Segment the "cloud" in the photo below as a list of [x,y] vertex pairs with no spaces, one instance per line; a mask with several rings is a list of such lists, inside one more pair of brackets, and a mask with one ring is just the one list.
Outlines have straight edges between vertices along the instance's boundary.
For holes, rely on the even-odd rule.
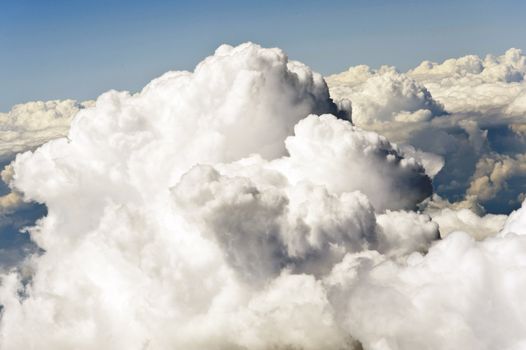
[[[318,116],[312,113],[338,113],[322,78],[300,63],[288,61],[282,51],[246,44],[236,47],[223,46],[197,66],[194,72],[170,72],[148,84],[139,94],[111,91],[99,97],[94,106],[78,111],[67,137],[50,141],[33,152],[19,154],[9,169],[11,186],[28,200],[46,204],[49,213],[28,231],[43,253],[31,256],[22,270],[3,273],[0,294],[3,310],[0,332],[0,344],[7,349],[28,348],[38,343],[40,349],[109,347],[162,349],[175,346],[186,348],[259,348],[297,346],[307,349],[348,347],[356,341],[341,326],[321,279],[347,253],[375,249],[391,256],[400,256],[409,251],[425,251],[438,234],[437,227],[427,216],[391,210],[412,207],[431,193],[431,181],[416,158],[405,158],[399,149],[377,134],[361,130],[332,115]],[[302,298],[290,294],[301,288]],[[392,221],[399,223],[400,230],[389,226]]]
[[524,236],[509,235],[477,242],[464,233],[454,233],[432,247],[425,256],[417,253],[411,255],[401,263],[387,260],[382,256],[374,252],[349,255],[334,270],[327,281],[345,296],[348,331],[360,340],[366,349],[382,348],[387,349],[441,349],[452,346],[467,349],[491,348],[495,347],[512,349],[524,347],[524,325],[522,312],[526,306],[520,292],[524,288],[526,268],[522,256],[526,248]]
[[15,265],[28,253],[32,253],[34,248],[27,239],[22,240],[15,234],[25,226],[32,223],[22,216],[34,217],[30,212],[43,213],[36,205],[25,202],[18,191],[10,191],[8,185],[14,177],[13,169],[8,164],[12,161],[16,154],[34,149],[50,140],[62,137],[67,135],[73,117],[81,110],[92,106],[92,101],[79,102],[72,100],[54,100],[45,102],[38,101],[15,105],[8,113],[0,113],[0,219],[1,237],[6,244],[10,245],[6,237],[11,237],[14,242],[19,242],[21,246],[16,248],[12,247],[6,250],[1,248],[4,259],[0,259],[0,268]]
[[81,102],[77,102],[73,100],[55,100],[46,102],[38,101],[15,105],[8,113],[0,113],[0,160],[4,160],[12,156],[17,153],[32,149],[52,139],[64,136],[67,134],[72,119],[77,112],[92,105],[92,101]]
[[459,202],[452,204],[436,195],[434,195],[432,199],[425,203],[425,213],[431,216],[432,220],[439,225],[440,235],[443,238],[454,232],[461,231],[467,233],[472,237],[478,240],[482,240],[495,235],[502,230],[508,217],[504,215],[487,214],[483,215],[483,211],[468,201]]
[[[413,141],[399,146],[387,138],[344,120],[350,113],[348,101],[333,101],[322,77],[299,62],[290,61],[282,51],[247,43],[236,47],[222,46],[190,72],[168,72],[137,93],[110,91],[100,96],[92,106],[77,111],[67,136],[52,140],[32,151],[19,154],[4,173],[4,179],[22,199],[44,204],[48,212],[27,231],[38,248],[22,262],[0,273],[0,349],[168,349],[367,349],[518,348],[524,345],[526,303],[522,303],[525,277],[524,207],[509,216],[479,216],[460,207],[467,202],[450,203],[433,195],[431,177],[437,178],[444,163],[457,179],[453,167],[469,161],[475,167],[481,155],[493,155],[495,138],[471,118],[445,114],[423,85],[396,71],[359,73],[390,91],[404,103],[397,105],[391,95],[377,100],[387,102],[371,109],[386,119],[363,124],[368,128],[394,126],[400,138]],[[494,178],[494,186],[504,186],[517,172],[500,170],[516,167],[520,157],[497,154],[478,173]],[[521,150],[521,127],[516,123],[504,129],[516,136],[505,148]]]
[[506,114],[513,116],[524,116],[526,113],[526,91],[522,90],[515,98],[506,108],[505,110]]
[[[37,219],[45,215],[45,208],[37,204],[25,202],[18,191],[10,191],[6,184],[10,182],[14,175],[12,167],[7,166],[0,173],[0,271],[4,272],[14,267],[18,266],[30,255],[38,252],[37,247],[30,241],[28,233],[24,231],[24,227],[33,225]],[[0,161],[0,168],[3,164]]]
[[443,107],[433,99],[431,95],[424,86],[404,74],[398,73],[393,67],[383,66],[378,70],[372,70],[367,66],[361,65],[355,67],[351,67],[348,71],[330,76],[326,78],[331,90],[331,96],[337,100],[350,99],[353,109],[353,122],[357,125],[362,126],[378,122],[388,122],[392,121],[409,122],[427,121],[436,116],[444,113]]
[[420,80],[442,80],[446,81],[459,80],[467,77],[476,78],[486,82],[515,82],[522,81],[526,70],[526,60],[520,49],[511,48],[502,55],[498,56],[488,55],[483,59],[475,55],[470,55],[459,58],[446,59],[443,63],[438,63],[427,61],[422,62],[419,66],[409,72],[416,77]]
[[191,170],[174,189],[175,200],[191,219],[199,225],[201,234],[215,241],[224,253],[228,264],[239,274],[241,278],[255,284],[277,277],[283,269],[288,268],[297,273],[307,272],[316,274],[321,271],[325,272],[348,251],[359,251],[377,243],[374,210],[364,195],[358,192],[335,195],[327,191],[326,187],[301,185],[289,187],[286,182],[276,185],[271,184],[273,178],[282,177],[280,173],[269,171],[265,175],[270,179],[262,179],[264,183],[256,184],[249,177],[220,175],[215,169],[201,166]]
[[[350,100],[353,106],[353,121],[367,130],[375,131],[400,144],[400,149],[413,149],[426,155],[421,159],[439,194],[452,202],[469,201],[475,207],[482,205],[491,212],[507,213],[521,203],[516,199],[524,190],[519,181],[521,171],[511,170],[487,187],[482,172],[483,164],[490,159],[507,159],[506,164],[523,158],[526,153],[526,140],[522,131],[526,114],[523,101],[526,90],[526,58],[519,49],[510,49],[504,55],[480,57],[473,55],[446,60],[442,63],[424,61],[417,67],[405,73],[399,73],[392,67],[384,66],[377,70],[362,65],[350,68],[345,72],[327,77],[331,95],[337,102]],[[439,158],[444,160],[440,168]]]
[[[509,179],[516,177],[522,177],[526,176],[526,154],[520,154],[514,157],[504,155],[492,155],[479,159],[476,170],[466,194],[467,199],[479,202],[487,202],[496,198],[497,194],[501,193],[508,184]],[[499,195],[502,199],[503,194]]]
[[521,99],[526,89],[524,78],[526,71],[526,58],[521,50],[512,48],[500,56],[487,55],[484,59],[474,55],[470,55],[455,59],[449,59],[441,63],[425,61],[414,69],[407,72],[408,75],[425,86],[436,100],[443,104],[446,110],[451,113],[466,113],[472,115],[482,123],[497,122],[507,123],[506,118],[523,117],[525,109],[521,109]]
[[[16,191],[10,192],[0,196],[0,214],[5,214],[11,212],[22,205],[23,203],[22,197],[20,193]],[[13,168],[8,165],[0,172],[0,180],[7,185],[13,180],[14,174]]]

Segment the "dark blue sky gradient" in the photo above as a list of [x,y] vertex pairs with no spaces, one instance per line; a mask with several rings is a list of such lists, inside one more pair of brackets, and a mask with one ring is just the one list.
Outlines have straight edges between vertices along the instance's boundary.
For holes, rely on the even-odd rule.
[[221,43],[237,44],[250,40],[266,46],[280,46],[293,58],[306,63],[319,72],[326,74],[344,70],[349,66],[363,63],[373,66],[392,64],[404,70],[417,64],[424,59],[437,60],[468,54],[501,53],[509,47],[526,48],[526,1],[518,0],[489,1],[485,0],[441,1],[199,1],[67,0],[0,0],[0,111],[7,111],[13,104],[32,100],[61,98],[90,99],[109,89],[138,90],[153,78],[170,69],[191,69]]

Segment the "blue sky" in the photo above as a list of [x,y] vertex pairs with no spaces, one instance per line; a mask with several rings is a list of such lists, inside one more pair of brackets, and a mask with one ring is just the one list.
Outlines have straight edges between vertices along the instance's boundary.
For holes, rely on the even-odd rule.
[[500,53],[510,47],[526,48],[526,1],[513,0],[491,1],[331,1],[151,1],[116,0],[94,1],[68,0],[0,0],[0,111],[7,111],[13,104],[32,100],[62,98],[86,99],[95,97],[110,88],[137,90],[154,77],[170,69],[191,69],[221,43],[237,44],[249,40],[268,46],[280,46],[293,58],[303,61],[319,72],[326,74],[341,71],[352,65],[364,63],[374,66],[390,64],[406,70],[424,59],[438,60],[466,54]]

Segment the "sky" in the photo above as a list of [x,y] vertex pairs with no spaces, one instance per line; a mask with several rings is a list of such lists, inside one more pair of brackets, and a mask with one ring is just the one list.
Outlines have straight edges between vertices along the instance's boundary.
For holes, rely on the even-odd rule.
[[160,1],[113,0],[99,1],[71,0],[1,0],[0,5],[0,111],[8,111],[13,104],[34,100],[73,98],[82,100],[93,98],[110,89],[135,91],[153,78],[170,69],[189,70],[222,43],[237,44],[251,40],[265,46],[282,48],[294,59],[302,61],[323,74],[335,73],[357,64],[367,64],[374,67],[383,64],[395,65],[403,71],[426,59],[437,60],[469,54],[500,53],[511,47],[526,48],[525,21],[526,2],[515,0],[491,1],[481,0],[453,1],[285,1]]

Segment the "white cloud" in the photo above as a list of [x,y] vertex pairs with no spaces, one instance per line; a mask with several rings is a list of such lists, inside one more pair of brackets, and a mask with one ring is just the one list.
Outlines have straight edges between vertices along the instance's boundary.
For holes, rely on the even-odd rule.
[[526,176],[526,154],[520,154],[514,157],[499,155],[489,155],[479,159],[476,169],[471,181],[470,186],[467,190],[466,196],[468,200],[479,201],[488,201],[494,199],[498,193],[502,191],[503,187],[507,186],[507,181],[514,176]]
[[55,100],[45,102],[39,101],[16,105],[8,113],[0,113],[0,160],[5,159],[17,153],[32,149],[52,139],[64,136],[67,134],[72,119],[79,110],[86,108],[93,104],[89,101],[80,103],[72,100]]
[[353,122],[359,126],[381,122],[389,122],[395,120],[401,122],[417,122],[430,120],[434,116],[444,113],[442,106],[433,99],[431,95],[424,86],[407,76],[399,73],[392,67],[383,66],[378,70],[371,70],[368,66],[351,67],[348,71],[335,75],[330,76],[326,78],[331,90],[331,96],[337,100],[349,99],[352,103],[353,111]]
[[[375,212],[364,193],[386,192],[372,197],[379,208],[413,206],[430,192],[430,181],[416,160],[402,158],[396,147],[378,135],[361,131],[331,116],[304,118],[311,113],[336,112],[323,79],[298,62],[289,62],[282,51],[246,44],[233,48],[224,45],[197,67],[194,73],[172,71],[153,81],[139,93],[109,92],[98,98],[94,106],[77,113],[67,137],[50,141],[33,152],[19,154],[13,164],[12,186],[28,199],[47,204],[48,214],[29,233],[44,252],[27,263],[32,271],[30,284],[24,287],[17,273],[4,274],[0,296],[4,308],[0,332],[2,348],[26,348],[37,342],[40,349],[67,347],[90,349],[96,347],[162,349],[175,346],[186,348],[277,347],[299,344],[306,348],[339,347],[349,341],[349,335],[341,331],[321,284],[314,276],[326,273],[346,252],[363,250],[378,244]],[[310,178],[301,179],[299,167],[315,169],[319,161],[344,174],[317,172]],[[385,183],[379,174],[374,180],[379,189],[366,182],[360,170],[373,174],[381,170]],[[304,301],[285,297],[300,286],[304,289]],[[205,163],[215,165],[219,170],[196,165]],[[255,152],[259,155],[229,164]],[[390,249],[389,241],[381,247]],[[296,123],[296,136],[291,136]],[[243,173],[253,171],[249,178]]]
[[484,59],[474,55],[467,56],[456,59],[449,59],[441,63],[425,61],[414,69],[409,71],[408,75],[425,85],[429,90],[434,98],[442,103],[448,112],[455,113],[471,113],[475,112],[493,114],[498,110],[500,118],[513,115],[514,106],[508,109],[509,104],[514,105],[521,102],[515,102],[526,89],[524,79],[526,72],[526,58],[520,50],[511,48],[502,56],[487,55]]
[[[441,106],[412,78],[385,68],[376,73],[360,67],[354,73],[362,86],[383,86],[373,110],[385,131],[391,125],[402,139],[422,142],[399,146],[374,132],[364,130],[332,115],[348,102],[333,103],[324,80],[301,63],[290,61],[280,49],[265,49],[250,43],[236,47],[222,46],[190,72],[168,72],[137,93],[111,91],[100,96],[93,106],[77,112],[67,137],[52,140],[32,152],[19,154],[3,176],[23,198],[46,204],[49,212],[28,232],[42,251],[14,269],[0,274],[0,303],[3,307],[0,323],[0,348],[5,349],[180,349],[396,349],[491,348],[516,349],[525,344],[526,305],[522,297],[526,282],[524,226],[525,208],[509,216],[478,216],[436,197],[423,204],[426,212],[410,211],[433,192],[430,177],[436,176],[444,163],[477,162],[481,154],[490,154],[490,135],[471,119],[455,115],[441,116]],[[495,187],[502,186],[517,172],[500,171],[501,154],[478,172],[494,179]],[[521,126],[516,123],[507,130],[517,135],[512,148],[520,148]],[[476,72],[476,64],[468,62],[464,71]],[[375,128],[376,116],[363,125]],[[520,158],[514,155],[508,168],[513,168]],[[512,63],[521,61],[510,53]]]
[[499,215],[491,214],[481,215],[481,213],[475,213],[473,203],[467,202],[462,202],[452,205],[449,203],[441,203],[434,198],[433,202],[427,205],[425,212],[431,216],[433,221],[439,225],[440,233],[441,237],[443,238],[454,232],[461,231],[467,233],[475,239],[480,240],[493,236],[502,230],[507,219],[507,215]]
[[319,117],[311,116],[299,122],[295,128],[295,135],[285,141],[287,149],[290,155],[290,160],[277,165],[288,171],[293,182],[308,180],[314,183],[326,185],[329,190],[338,193],[358,190],[366,194],[377,210],[413,208],[421,201],[430,195],[432,191],[431,182],[422,165],[414,158],[403,158],[400,150],[383,137],[373,132],[367,132],[353,126],[349,123],[329,115]]
[[[353,120],[366,129],[375,131],[400,144],[403,150],[411,146],[418,152],[424,151],[427,156],[421,159],[429,175],[433,177],[439,193],[452,201],[471,200],[475,206],[480,204],[494,211],[497,207],[506,212],[518,205],[517,201],[510,198],[522,194],[525,189],[515,180],[521,173],[516,165],[488,187],[482,172],[483,164],[488,159],[521,160],[526,152],[526,141],[521,131],[526,115],[523,100],[526,89],[526,58],[519,49],[511,49],[501,56],[487,56],[483,58],[472,55],[437,63],[424,61],[416,68],[405,73],[397,73],[394,68],[384,66],[377,70],[362,65],[350,68],[345,72],[327,77],[331,95],[337,102],[349,99],[353,105]],[[431,159],[444,159],[443,167]],[[508,128],[516,134],[504,131]]]
[[504,55],[498,56],[488,55],[483,59],[475,55],[470,55],[459,58],[446,59],[443,63],[438,63],[427,61],[422,62],[418,67],[410,71],[411,75],[422,81],[436,80],[453,81],[468,77],[485,82],[515,82],[522,81],[526,72],[526,59],[520,49],[510,48]]
[[521,295],[526,283],[526,267],[522,257],[526,249],[526,241],[523,236],[510,235],[500,238],[491,238],[477,243],[465,233],[454,233],[432,247],[425,256],[415,252],[402,262],[393,262],[374,252],[350,255],[335,267],[333,274],[329,277],[329,283],[345,296],[348,331],[360,340],[366,349],[443,349],[449,347],[468,349],[492,348],[515,349],[521,348],[525,345],[523,316],[526,306]]

